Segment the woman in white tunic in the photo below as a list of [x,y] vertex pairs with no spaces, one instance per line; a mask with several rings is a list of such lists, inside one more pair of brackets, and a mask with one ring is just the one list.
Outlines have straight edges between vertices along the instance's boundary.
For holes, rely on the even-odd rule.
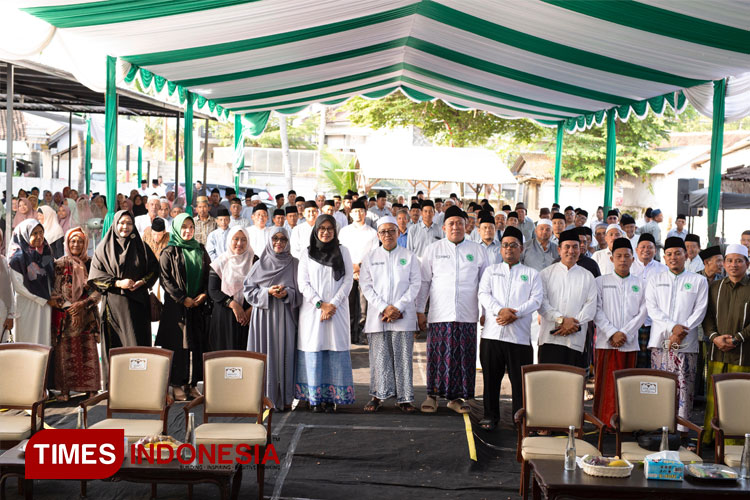
[[300,307],[295,397],[300,400],[307,400],[313,412],[334,412],[337,405],[354,404],[354,389],[350,353],[350,330],[348,297],[353,282],[351,258],[347,249],[339,244],[335,219],[329,215],[322,215],[317,218],[310,237],[310,246],[301,253],[298,272],[298,283],[303,299]]
[[12,243],[9,252],[10,256],[10,273],[17,296],[15,341],[51,345],[51,305],[62,306],[57,297],[52,297],[51,293],[54,277],[54,262],[49,245],[45,240],[43,226],[37,220],[28,219],[21,222],[14,230]]
[[[16,303],[14,291],[7,259],[4,255],[0,254],[0,322],[2,322],[2,334],[0,334],[0,341],[5,341],[12,330],[14,325],[14,319],[16,316]],[[8,332],[6,335],[6,329]]]

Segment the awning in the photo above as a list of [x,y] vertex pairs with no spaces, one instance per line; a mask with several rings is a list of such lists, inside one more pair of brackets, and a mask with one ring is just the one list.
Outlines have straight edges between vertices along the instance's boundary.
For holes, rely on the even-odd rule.
[[416,146],[394,147],[384,147],[377,145],[364,145],[356,148],[361,173],[370,180],[375,178],[401,180],[460,182],[468,182],[476,184],[516,184],[517,180],[496,153],[486,149],[439,147],[420,147]]
[[[750,194],[744,194],[721,192],[720,199],[720,208],[725,210],[744,209],[750,209]],[[689,206],[692,208],[703,208],[707,207],[707,194],[708,190],[705,188],[702,189],[689,192]]]
[[[239,0],[189,1],[165,0],[29,0],[19,2],[29,13],[57,27],[52,37],[77,47],[94,47],[131,64],[127,79],[140,78],[144,87],[166,88],[183,98],[189,90],[198,96],[195,106],[247,114],[250,121],[260,125],[270,109],[292,114],[313,103],[337,104],[356,94],[376,98],[397,90],[420,102],[440,98],[460,109],[481,109],[506,117],[528,117],[548,124],[564,122],[569,131],[603,122],[606,110],[615,108],[619,119],[645,115],[649,108],[661,113],[667,104],[680,110],[687,102],[681,90],[730,76],[738,76],[750,71],[750,2],[709,2],[690,0],[492,0],[271,0],[261,1]],[[42,44],[48,31],[39,34]]]

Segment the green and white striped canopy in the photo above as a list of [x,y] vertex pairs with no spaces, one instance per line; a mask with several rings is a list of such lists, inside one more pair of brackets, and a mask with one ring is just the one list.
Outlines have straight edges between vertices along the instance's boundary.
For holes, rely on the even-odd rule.
[[30,0],[22,2],[25,11],[132,64],[129,78],[197,96],[197,105],[248,115],[260,122],[270,109],[292,114],[313,103],[336,104],[358,94],[377,99],[398,89],[417,101],[440,98],[461,109],[482,109],[509,118],[528,117],[547,124],[564,121],[568,131],[602,122],[606,110],[614,108],[623,120],[633,111],[641,117],[649,106],[660,113],[667,104],[679,110],[686,104],[681,89],[750,71],[750,2],[745,0],[283,0],[120,0],[98,1],[66,0]]

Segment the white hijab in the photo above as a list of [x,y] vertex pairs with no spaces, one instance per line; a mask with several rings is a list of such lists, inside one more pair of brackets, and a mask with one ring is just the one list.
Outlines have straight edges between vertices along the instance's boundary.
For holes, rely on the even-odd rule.
[[[214,261],[210,264],[212,268],[222,280],[221,285],[221,291],[227,295],[233,297],[236,302],[242,305],[244,302],[243,291],[244,281],[252,267],[254,255],[253,251],[250,245],[250,239],[247,230],[240,226],[231,227],[226,237],[226,251]],[[231,242],[234,235],[239,231],[243,232],[248,241],[246,250],[240,254],[233,254],[231,248]]]
[[38,210],[42,211],[44,216],[44,221],[42,224],[44,228],[44,234],[45,238],[50,245],[64,236],[64,231],[60,224],[55,210],[48,206],[41,206]]

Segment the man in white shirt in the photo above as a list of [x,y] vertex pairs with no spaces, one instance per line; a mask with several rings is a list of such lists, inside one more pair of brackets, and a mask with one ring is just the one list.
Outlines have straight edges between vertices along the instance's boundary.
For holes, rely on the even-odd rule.
[[704,269],[704,265],[702,260],[699,255],[700,251],[700,237],[695,234],[687,234],[684,239],[687,257],[686,264],[686,269],[694,273],[697,273]]
[[433,243],[443,238],[444,234],[442,230],[438,225],[434,223],[434,203],[430,200],[424,200],[422,203],[421,214],[423,219],[410,227],[407,236],[407,249],[411,251],[421,258],[426,248]]
[[524,241],[531,241],[534,235],[535,225],[534,221],[527,216],[527,211],[523,203],[516,203],[516,211],[518,218],[518,227],[521,231],[524,237]]
[[484,311],[484,324],[481,335],[480,354],[484,383],[484,418],[478,424],[487,431],[494,431],[500,418],[500,406],[499,399],[501,382],[507,370],[512,390],[512,416],[522,407],[522,388],[521,367],[533,363],[533,352],[530,342],[530,334],[532,315],[539,307],[543,298],[543,285],[536,270],[520,263],[523,235],[519,229],[511,227],[504,234],[501,241],[503,262],[488,267],[483,273],[479,288],[478,297]]
[[556,363],[584,367],[584,358],[583,351],[586,343],[588,323],[594,319],[596,311],[597,292],[593,275],[588,271],[576,264],[580,253],[580,244],[578,230],[574,229],[561,232],[558,248],[560,261],[543,269],[540,273],[544,287],[544,297],[539,313],[542,318],[540,330],[538,355],[540,363]]
[[600,224],[607,224],[604,220],[604,216],[603,207],[599,206],[596,211],[596,217],[591,221],[589,225],[590,225],[592,232],[595,232],[596,227]]
[[250,226],[251,222],[247,219],[241,216],[242,206],[239,198],[233,198],[230,203],[230,220],[229,227],[240,226],[246,228]]
[[207,241],[205,247],[208,254],[212,262],[226,251],[226,236],[228,232],[230,215],[228,210],[223,206],[218,208],[216,220],[218,228],[208,234]]
[[391,215],[390,210],[386,205],[387,199],[387,193],[383,190],[378,192],[376,200],[376,205],[372,207],[368,210],[367,217],[371,218],[375,223],[379,217],[382,217],[387,215]]
[[376,230],[366,224],[366,206],[364,200],[358,200],[353,203],[351,213],[352,223],[342,229],[339,235],[340,244],[348,249],[351,256],[353,267],[353,285],[349,295],[350,329],[352,343],[366,345],[367,341],[366,337],[363,333],[366,319],[367,303],[359,285],[359,279],[360,265],[365,256],[372,250],[378,246],[378,238]]
[[485,249],[488,257],[488,264],[489,266],[503,262],[500,240],[496,236],[496,228],[493,215],[488,211],[481,211],[479,216],[478,227],[478,238],[477,242]]
[[304,207],[303,211],[304,221],[301,221],[294,227],[290,241],[291,247],[290,251],[294,257],[299,259],[303,251],[309,247],[310,243],[310,238],[316,220],[318,216],[318,208],[315,200],[304,201]]
[[285,213],[285,218],[284,227],[287,231],[290,236],[294,228],[298,224],[299,215],[297,211],[296,205],[293,204],[288,206],[284,209]]
[[603,250],[599,250],[594,253],[592,257],[599,267],[600,271],[602,275],[614,273],[614,267],[611,259],[612,253],[612,246],[615,240],[623,236],[623,232],[618,224],[610,224],[607,228],[605,235],[605,238],[608,248]]
[[[437,397],[443,397],[449,400],[448,407],[459,413],[467,413],[471,410],[465,400],[474,397],[476,369],[476,334],[479,315],[477,292],[479,281],[488,261],[485,250],[477,243],[466,239],[465,214],[460,208],[453,206],[446,210],[443,228],[446,237],[428,246],[422,258],[422,282],[417,307],[420,331],[429,327],[427,339],[427,398],[421,406],[422,412],[433,413],[437,411]],[[428,297],[430,301],[429,317],[424,314]]]
[[594,415],[608,426],[616,409],[614,378],[613,373],[618,369],[635,368],[639,350],[638,331],[646,317],[645,294],[643,284],[640,278],[631,274],[630,270],[634,259],[629,238],[622,237],[615,240],[612,249],[613,273],[600,276],[595,279],[598,295],[595,322],[597,328],[596,349],[595,399],[593,405]]
[[[652,320],[652,324],[648,346],[651,350],[651,368],[673,372],[678,376],[679,417],[689,421],[693,405],[694,387],[699,346],[698,329],[705,315],[708,301],[708,283],[704,277],[687,270],[685,266],[686,256],[685,243],[680,237],[669,237],[664,242],[664,260],[669,270],[652,276],[646,286],[646,299],[648,314]],[[688,432],[686,427],[678,425],[679,432]]]
[[557,212],[552,215],[551,219],[552,229],[552,235],[550,240],[556,244],[558,244],[560,235],[565,229],[566,225],[566,222],[564,214]]
[[411,252],[397,245],[398,230],[395,218],[391,216],[383,216],[377,220],[377,233],[382,246],[376,247],[366,254],[360,266],[359,281],[360,287],[368,303],[369,311],[363,332],[368,335],[370,370],[370,393],[372,399],[363,410],[368,413],[377,412],[383,400],[396,397],[398,407],[405,413],[415,413],[412,373],[414,333],[417,327],[415,302],[421,286],[421,269],[419,259]]
[[252,221],[252,217],[254,208],[261,203],[260,196],[256,194],[252,194],[252,190],[247,190],[245,200],[245,204],[242,208],[240,216],[244,218],[249,221]]
[[[636,257],[631,267],[631,274],[640,277],[645,289],[651,276],[668,270],[667,266],[654,259],[656,248],[653,236],[649,233],[644,233],[639,236],[639,240],[636,250]],[[650,368],[651,364],[650,353],[648,346],[651,328],[651,320],[647,315],[638,333],[639,350],[636,367],[641,368]]]
[[269,217],[266,205],[261,203],[254,207],[254,210],[252,215],[253,221],[253,226],[246,227],[249,237],[249,243],[255,255],[259,258],[262,256],[269,238],[269,229],[266,225]]
[[147,205],[147,213],[136,217],[134,221],[136,228],[141,236],[143,235],[145,230],[150,227],[154,219],[158,216],[158,212],[160,208],[160,202],[158,198],[154,197],[148,200]]
[[678,214],[675,220],[675,228],[671,229],[667,234],[667,237],[677,236],[685,240],[688,233],[686,229],[685,230],[686,216],[683,214]]
[[628,239],[631,243],[632,249],[636,248],[639,240],[639,235],[636,234],[636,224],[635,220],[631,215],[627,214],[623,214],[620,220],[620,226],[624,234],[624,237]]

